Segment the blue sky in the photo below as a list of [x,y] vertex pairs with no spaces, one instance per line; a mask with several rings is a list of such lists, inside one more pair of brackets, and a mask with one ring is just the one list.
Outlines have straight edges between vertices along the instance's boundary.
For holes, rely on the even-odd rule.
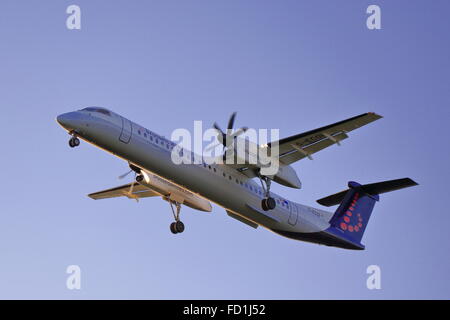
[[[0,298],[125,299],[311,299],[450,298],[448,225],[450,217],[446,204],[449,176],[448,126],[450,94],[448,1],[158,1],[60,1],[31,2],[2,0],[0,15],[0,106],[2,113],[2,175],[0,211]],[[121,114],[158,133],[168,136],[176,128],[193,129],[193,120],[203,120],[205,125],[218,121],[223,126],[232,111],[238,111],[237,124],[257,128],[279,128],[282,138],[372,110],[385,118],[351,133],[347,140],[316,155],[314,161],[302,160],[294,165],[303,183],[302,191],[276,186],[272,190],[297,202],[314,205],[316,199],[343,189],[349,179],[364,183],[406,177],[415,179],[421,186],[381,196],[362,241],[367,249],[360,253],[284,239],[264,229],[252,229],[228,217],[223,209],[215,207],[211,215],[184,208],[182,213],[187,231],[174,237],[167,228],[172,218],[167,202],[154,198],[136,203],[126,199],[92,201],[85,194],[123,183],[116,178],[128,169],[124,162],[86,144],[72,151],[67,144],[68,136],[54,121],[57,114],[92,105],[103,106]],[[382,9],[382,30],[371,31],[366,28],[366,7],[377,3]],[[65,9],[73,3],[82,7],[82,30],[67,30]],[[65,269],[74,263],[82,269],[82,290],[67,290]],[[373,264],[381,266],[382,290],[366,289],[366,268]]]

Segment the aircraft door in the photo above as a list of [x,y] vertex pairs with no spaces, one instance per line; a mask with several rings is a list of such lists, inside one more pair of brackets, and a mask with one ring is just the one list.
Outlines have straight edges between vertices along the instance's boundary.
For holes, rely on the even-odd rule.
[[122,117],[122,130],[120,135],[119,140],[124,143],[129,143],[131,139],[132,133],[132,126],[131,121]]
[[298,218],[298,210],[296,205],[291,203],[289,206],[290,206],[290,213],[288,221],[289,224],[293,226],[296,225]]

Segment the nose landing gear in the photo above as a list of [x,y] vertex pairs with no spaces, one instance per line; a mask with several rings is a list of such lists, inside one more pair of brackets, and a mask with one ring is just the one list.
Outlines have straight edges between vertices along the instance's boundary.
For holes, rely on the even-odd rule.
[[76,134],[72,133],[70,133],[72,136],[69,141],[69,146],[72,148],[76,147],[80,145],[80,140],[77,138]]

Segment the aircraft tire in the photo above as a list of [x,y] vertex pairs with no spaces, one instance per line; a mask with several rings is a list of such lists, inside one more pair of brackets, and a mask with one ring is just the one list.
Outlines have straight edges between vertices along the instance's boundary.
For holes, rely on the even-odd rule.
[[261,205],[263,210],[266,211],[270,210],[269,209],[267,206],[267,199],[265,198],[263,199],[262,200]]
[[173,234],[177,234],[178,232],[176,228],[176,223],[174,222],[170,224],[170,230]]
[[276,202],[274,198],[270,197],[266,199],[266,205],[269,210],[271,210],[275,209],[276,205]]
[[178,233],[182,233],[185,229],[184,223],[180,221],[176,221],[178,222],[175,222],[175,228],[177,232]]

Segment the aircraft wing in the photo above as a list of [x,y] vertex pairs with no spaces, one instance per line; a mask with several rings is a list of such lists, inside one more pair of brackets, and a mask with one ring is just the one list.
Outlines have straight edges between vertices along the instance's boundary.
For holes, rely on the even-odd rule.
[[[97,192],[92,193],[87,196],[95,200],[111,198],[125,196],[129,198],[134,199],[149,197],[159,196],[161,195],[135,182],[109,189],[104,190]],[[130,188],[133,183],[133,189]]]
[[[311,159],[311,155],[325,148],[348,138],[346,133],[361,127],[372,122],[382,118],[382,116],[370,112],[353,117],[333,124],[285,138],[278,141],[279,147],[279,156],[280,162],[287,165],[307,157]],[[268,144],[269,148],[275,142],[272,142]]]

